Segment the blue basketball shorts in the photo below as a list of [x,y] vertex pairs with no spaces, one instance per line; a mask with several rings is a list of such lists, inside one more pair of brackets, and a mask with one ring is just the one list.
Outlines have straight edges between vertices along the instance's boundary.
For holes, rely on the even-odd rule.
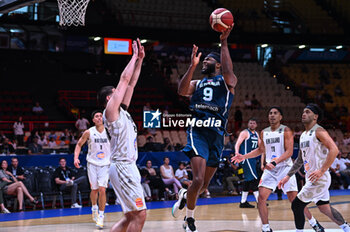
[[199,156],[205,159],[208,167],[218,167],[221,157],[224,145],[224,135],[221,135],[213,130],[208,128],[203,128],[193,127],[195,128],[190,127],[187,131],[187,144],[183,150],[183,151],[190,159],[194,157]]

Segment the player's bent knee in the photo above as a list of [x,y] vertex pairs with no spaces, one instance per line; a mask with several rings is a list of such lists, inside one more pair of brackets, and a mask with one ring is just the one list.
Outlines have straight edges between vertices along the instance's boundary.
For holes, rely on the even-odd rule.
[[298,197],[294,197],[296,198],[292,201],[291,207],[294,213],[299,212],[303,213],[304,212],[304,208],[306,207],[308,203],[302,202]]
[[102,187],[99,187],[98,192],[101,193],[105,193],[106,192],[106,188]]

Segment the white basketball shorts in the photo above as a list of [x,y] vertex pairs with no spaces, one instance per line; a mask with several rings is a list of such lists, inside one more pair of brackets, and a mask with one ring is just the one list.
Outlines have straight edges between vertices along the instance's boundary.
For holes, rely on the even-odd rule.
[[87,164],[87,168],[88,176],[91,187],[92,190],[96,190],[100,187],[102,187],[107,188],[108,184],[109,176],[109,165],[102,166],[98,166],[88,162]]
[[308,203],[312,201],[316,203],[321,200],[322,201],[329,201],[330,199],[329,189],[331,182],[331,177],[329,172],[328,171],[316,182],[312,182],[307,179],[309,178],[306,178],[306,182],[302,189],[301,190],[297,195],[300,200],[306,203]]
[[133,211],[139,211],[147,208],[146,207],[143,190],[141,183],[141,177],[138,169],[135,163],[125,163],[120,161],[115,163],[111,163],[109,171],[110,179],[111,183],[116,194],[117,198],[120,202],[123,212],[126,213]]
[[[259,184],[259,187],[265,187],[272,190],[274,192],[280,180],[284,178],[288,173],[291,167],[289,166],[279,166],[281,167],[277,167],[272,170],[264,170],[264,171]],[[285,194],[288,192],[294,191],[298,191],[296,179],[295,175],[293,175],[286,184],[282,188],[282,189]]]

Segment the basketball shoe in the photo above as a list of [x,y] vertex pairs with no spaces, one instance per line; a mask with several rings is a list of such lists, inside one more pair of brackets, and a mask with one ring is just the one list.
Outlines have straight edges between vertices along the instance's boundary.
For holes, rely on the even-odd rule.
[[185,220],[183,225],[183,229],[184,228],[186,232],[198,232],[195,225],[195,219],[191,217],[187,218],[186,216],[184,219]]
[[96,227],[97,227],[101,229],[103,228],[104,224],[104,215],[98,215],[96,222]]
[[184,194],[187,193],[187,190],[183,188],[181,189],[180,190],[178,194],[179,197],[176,203],[173,205],[172,210],[172,216],[176,218],[177,217],[181,214],[180,213],[184,208],[186,204],[186,199],[184,198]]
[[324,226],[323,228],[317,220],[316,219],[316,223],[312,228],[317,232],[325,232]]
[[92,217],[93,221],[95,221],[96,223],[98,216],[98,209],[94,210],[93,208],[92,211]]

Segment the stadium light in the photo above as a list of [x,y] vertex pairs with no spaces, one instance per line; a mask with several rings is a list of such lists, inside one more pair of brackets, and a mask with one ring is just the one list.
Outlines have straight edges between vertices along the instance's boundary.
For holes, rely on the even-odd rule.
[[221,43],[218,43],[218,47],[221,47]]
[[139,43],[143,44],[147,42],[147,40],[145,39],[143,39],[139,41],[141,42]]
[[92,40],[97,41],[101,40],[101,37],[93,37],[95,38]]
[[267,44],[262,44],[261,47],[263,48],[265,48],[269,45]]
[[299,45],[298,48],[301,49],[305,48],[307,46],[303,45]]
[[342,45],[338,45],[337,47],[336,45],[336,49],[342,49],[344,47]]

